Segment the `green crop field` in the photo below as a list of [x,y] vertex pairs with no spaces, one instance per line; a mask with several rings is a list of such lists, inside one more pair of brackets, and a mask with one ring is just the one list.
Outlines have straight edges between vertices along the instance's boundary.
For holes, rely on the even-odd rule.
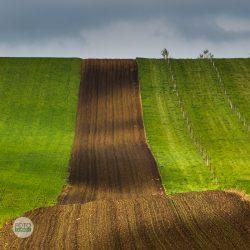
[[55,203],[67,178],[68,164],[74,133],[74,128],[80,78],[80,59],[46,59],[0,58],[0,110],[1,114],[0,119],[0,225],[10,218],[20,215],[24,212],[39,207],[48,206]]
[[[138,59],[145,127],[149,144],[156,158],[162,177],[164,185],[168,193],[182,192],[195,190],[236,188],[250,193],[250,133],[231,108],[218,79],[217,73],[209,60],[171,60],[170,65],[165,60],[149,59]],[[230,98],[247,122],[249,122],[250,106],[250,59],[223,59],[215,61],[225,87]],[[191,138],[187,124],[184,118],[179,103],[180,99],[193,134]],[[193,139],[197,140],[208,156],[209,166]],[[172,72],[174,77],[172,81]],[[176,87],[178,91],[177,97]]]

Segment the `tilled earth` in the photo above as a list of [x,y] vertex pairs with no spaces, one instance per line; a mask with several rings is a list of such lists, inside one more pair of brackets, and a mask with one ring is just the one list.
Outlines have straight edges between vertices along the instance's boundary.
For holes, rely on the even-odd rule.
[[138,80],[137,63],[133,60],[86,60],[82,72],[82,79],[79,96],[79,102],[76,125],[75,140],[72,152],[69,183],[72,185],[65,189],[63,193],[59,198],[59,204],[84,203],[90,201],[108,199],[133,198],[150,194],[159,194],[164,192],[155,161],[149,149],[145,140]]
[[221,191],[196,192],[165,196],[155,161],[148,147],[145,139],[140,98],[136,60],[85,60],[82,69],[82,79],[80,88],[75,140],[71,158],[69,184],[58,198],[58,205],[47,208],[42,208],[29,212],[24,215],[32,220],[35,227],[32,236],[26,239],[18,239],[12,231],[12,221],[5,225],[0,232],[0,249],[249,249],[250,243],[250,202],[237,193]]
[[26,239],[19,239],[12,232],[11,223],[5,226],[0,234],[0,249],[212,249],[249,249],[250,239],[250,222],[249,203],[236,194],[222,191],[193,192],[195,193],[180,194],[171,196],[150,196],[143,198],[95,201],[84,204],[60,205],[48,208],[43,208],[24,214],[32,220],[35,226],[32,236]]

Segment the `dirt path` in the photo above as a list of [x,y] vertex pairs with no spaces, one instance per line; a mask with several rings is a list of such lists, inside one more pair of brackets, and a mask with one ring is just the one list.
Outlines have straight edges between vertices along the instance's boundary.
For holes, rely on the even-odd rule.
[[70,169],[70,188],[65,189],[59,198],[58,205],[48,208],[42,208],[29,212],[24,215],[32,220],[35,226],[32,236],[26,239],[18,239],[12,231],[12,222],[7,223],[0,232],[0,249],[127,249],[245,249],[249,249],[250,241],[250,203],[238,194],[220,191],[195,192],[168,196],[164,195],[158,171],[153,157],[145,141],[138,83],[136,62],[132,60],[86,60],[80,90],[75,139]]
[[155,161],[150,151],[147,146],[144,134],[142,115],[142,110],[140,100],[137,64],[135,60],[86,60],[81,83],[80,90],[75,139],[72,155],[69,180],[71,187],[66,189],[59,199],[59,204],[83,203],[96,200],[141,197],[147,195],[164,193]]

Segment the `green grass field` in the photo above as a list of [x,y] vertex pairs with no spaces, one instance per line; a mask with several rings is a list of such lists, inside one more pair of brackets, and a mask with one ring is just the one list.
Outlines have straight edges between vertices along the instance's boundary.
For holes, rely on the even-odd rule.
[[[218,179],[218,185],[213,179],[209,169],[190,137],[187,126],[181,112],[171,78],[169,67],[165,60],[149,59],[138,59],[144,119],[148,141],[158,163],[164,184],[168,193],[220,188],[221,189],[236,188],[250,193],[250,134],[242,125],[231,109],[218,82],[215,71],[208,60],[171,60],[172,69],[176,78],[176,83],[186,111],[189,117],[194,133],[208,153],[210,161],[214,168]],[[222,79],[225,75],[225,85],[234,101],[246,118],[249,118],[249,101],[250,91],[249,78],[250,70],[249,66],[250,60],[229,60],[216,60],[216,64],[221,72]],[[239,91],[244,98],[238,96]]]
[[250,123],[250,59],[238,59],[232,60],[220,59],[216,59],[216,65],[220,72],[225,86],[230,97],[232,101],[238,109],[243,115],[249,125]]
[[0,225],[10,218],[20,215],[24,212],[39,207],[48,206],[54,204],[67,178],[68,164],[71,148],[73,142],[76,110],[77,106],[78,92],[80,80],[80,59],[46,59],[0,58],[0,108],[1,112],[0,123]]

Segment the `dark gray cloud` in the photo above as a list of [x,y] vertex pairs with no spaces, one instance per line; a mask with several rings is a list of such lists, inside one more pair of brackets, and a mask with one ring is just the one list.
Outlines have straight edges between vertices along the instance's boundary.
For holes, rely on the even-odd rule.
[[[111,43],[114,39],[113,34],[107,30],[126,23],[131,26],[131,30],[127,27],[126,34],[127,39],[136,36],[138,43],[143,43],[138,33],[144,38],[144,33],[150,33],[152,36],[147,38],[153,43],[161,38],[163,44],[164,41],[174,45],[174,40],[189,43],[190,47],[192,44],[209,45],[214,48],[224,43],[237,45],[242,41],[245,45],[250,39],[250,18],[249,14],[250,8],[250,0],[244,0],[131,0],[42,0],[0,0],[0,46],[1,52],[10,50],[15,51],[29,46],[34,48],[50,47],[50,52],[53,51],[53,46],[61,46],[62,54],[64,57],[63,46],[70,47],[70,43],[83,52],[85,46],[91,46],[90,41],[94,44],[100,44],[93,40],[95,35],[96,39],[101,39],[97,32],[101,33],[104,29],[110,36],[110,48],[117,46]],[[159,24],[160,19],[160,28],[150,26],[150,22],[155,25]],[[134,27],[140,25],[141,30],[137,29],[137,34],[135,34]],[[150,32],[145,25],[145,23],[151,27]],[[170,28],[172,32],[170,38],[168,32]],[[87,36],[91,34],[91,39]]]

